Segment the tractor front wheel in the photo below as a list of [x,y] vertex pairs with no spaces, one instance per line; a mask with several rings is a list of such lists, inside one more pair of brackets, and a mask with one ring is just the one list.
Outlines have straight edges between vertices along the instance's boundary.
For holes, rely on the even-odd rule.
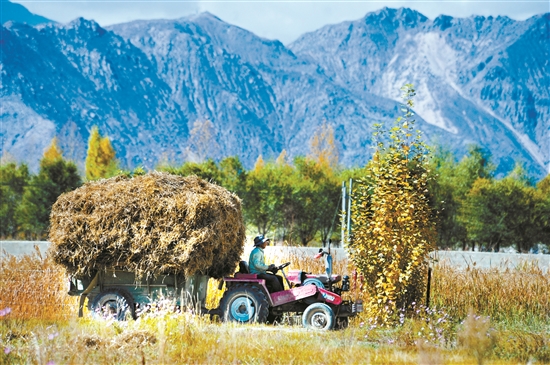
[[223,320],[227,321],[245,323],[266,323],[269,312],[269,303],[265,293],[256,286],[244,285],[236,285],[227,289],[220,302],[220,308],[223,313]]
[[320,330],[330,330],[334,327],[335,321],[335,316],[333,311],[327,304],[323,303],[315,303],[308,306],[305,310],[302,316],[302,320],[303,326],[309,329]]

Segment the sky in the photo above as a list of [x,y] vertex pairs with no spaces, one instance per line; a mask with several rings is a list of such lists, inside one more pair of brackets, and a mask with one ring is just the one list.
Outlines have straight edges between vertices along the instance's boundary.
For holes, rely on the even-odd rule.
[[174,19],[207,11],[215,15],[224,21],[248,30],[259,36],[270,39],[276,39],[287,45],[304,33],[316,30],[325,25],[360,19],[370,12],[376,11],[386,6],[392,8],[408,7],[418,11],[431,19],[443,14],[455,17],[467,17],[472,15],[495,16],[507,16],[516,20],[524,20],[534,15],[550,12],[550,0],[412,0],[408,1],[348,0],[136,0],[11,0],[23,5],[31,12],[62,23],[67,23],[78,17],[94,20],[102,26],[106,26],[141,19]]

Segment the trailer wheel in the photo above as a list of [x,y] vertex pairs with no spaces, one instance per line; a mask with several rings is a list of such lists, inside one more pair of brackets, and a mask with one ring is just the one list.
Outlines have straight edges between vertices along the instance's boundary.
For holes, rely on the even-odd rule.
[[265,293],[256,286],[244,285],[236,285],[226,290],[220,302],[220,308],[223,313],[223,320],[227,321],[245,323],[266,323],[269,311],[269,303]]
[[135,319],[135,307],[133,298],[126,290],[119,288],[107,288],[95,297],[90,304],[90,308],[93,318],[100,319],[114,319],[118,321],[123,321],[130,318]]
[[308,306],[305,310],[302,316],[302,320],[303,326],[309,329],[320,330],[331,330],[334,326],[335,320],[335,316],[333,311],[327,304],[323,303],[315,303]]

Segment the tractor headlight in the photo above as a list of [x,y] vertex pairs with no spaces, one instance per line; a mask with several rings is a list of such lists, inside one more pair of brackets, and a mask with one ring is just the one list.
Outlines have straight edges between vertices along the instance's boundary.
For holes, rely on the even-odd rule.
[[350,289],[350,277],[346,275],[343,278],[341,290],[342,292],[351,290]]

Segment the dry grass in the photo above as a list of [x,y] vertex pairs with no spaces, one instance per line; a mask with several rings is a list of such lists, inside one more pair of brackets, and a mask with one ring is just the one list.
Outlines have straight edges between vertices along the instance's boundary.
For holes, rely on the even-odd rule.
[[43,257],[38,250],[34,254],[19,257],[7,256],[0,258],[0,309],[10,308],[12,312],[12,317],[23,319],[30,319],[53,320],[66,319],[74,316],[77,308],[77,299],[67,295],[68,287],[68,281],[64,269],[56,265],[48,258]]
[[[501,274],[491,271],[460,271],[447,267],[434,272],[432,295],[439,309],[419,308],[415,318],[403,318],[402,325],[389,328],[368,327],[366,318],[355,318],[347,330],[322,333],[305,331],[301,326],[282,325],[276,326],[221,324],[188,313],[152,312],[133,322],[104,322],[76,318],[77,307],[75,298],[65,295],[65,280],[63,270],[38,254],[18,258],[2,257],[0,269],[0,310],[10,306],[11,313],[0,312],[0,364],[24,363],[93,364],[124,363],[270,364],[471,364],[481,360],[484,364],[550,363],[549,321],[542,313],[548,293],[540,288],[548,283],[546,273],[527,267]],[[323,262],[306,256],[292,255],[288,257],[267,257],[268,262],[292,262],[291,268],[323,273]],[[462,323],[473,303],[488,303],[487,310],[496,310],[490,301],[497,299],[501,304],[498,319],[476,316]],[[481,327],[493,340],[474,354],[475,340]],[[208,299],[209,307],[215,307],[221,294],[216,285],[210,285]],[[509,325],[511,316],[518,322],[520,313],[532,322],[519,325]],[[334,272],[350,274],[351,268],[340,267],[336,259]],[[533,275],[528,286],[524,281],[523,274]],[[490,287],[481,292],[477,286],[483,284]],[[475,301],[474,295],[490,296]],[[521,295],[525,300],[518,299],[514,295]],[[536,296],[540,296],[541,302],[537,304]]]
[[541,322],[550,322],[550,270],[545,271],[531,263],[525,263],[513,268],[506,267],[502,268],[482,269],[472,266],[464,270],[459,269],[443,264],[437,265],[433,272],[432,301],[433,306],[447,309],[448,313],[455,318],[465,318],[470,311],[481,315],[490,316],[493,321],[504,321],[517,320]]

